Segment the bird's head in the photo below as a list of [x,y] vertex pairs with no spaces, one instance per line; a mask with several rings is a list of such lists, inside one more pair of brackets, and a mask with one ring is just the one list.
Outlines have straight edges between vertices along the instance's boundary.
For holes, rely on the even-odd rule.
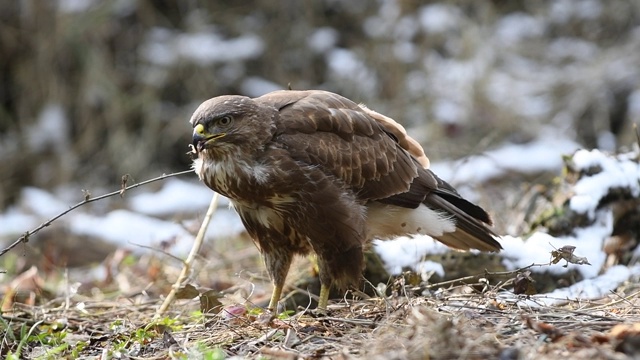
[[254,150],[264,146],[265,142],[272,137],[274,127],[273,120],[276,110],[262,105],[247,97],[239,96],[220,96],[208,100],[201,104],[192,116],[190,122],[193,127],[193,133],[192,142],[195,152],[200,153],[204,151],[212,155],[232,152],[239,149]]

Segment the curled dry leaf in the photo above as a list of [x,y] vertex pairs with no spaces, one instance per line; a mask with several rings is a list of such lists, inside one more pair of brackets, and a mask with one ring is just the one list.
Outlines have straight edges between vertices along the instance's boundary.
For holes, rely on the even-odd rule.
[[220,300],[222,296],[219,291],[210,290],[205,292],[200,295],[200,310],[204,313],[218,313],[222,307]]
[[194,286],[190,284],[186,284],[177,290],[175,295],[177,299],[192,299],[198,296],[200,293]]
[[531,276],[531,271],[522,271],[524,272],[519,272],[516,276],[514,280],[514,293],[517,294],[533,295],[537,293],[534,285],[535,281]]
[[569,263],[580,265],[591,265],[588,261],[586,257],[580,257],[574,254],[576,247],[571,245],[566,245],[562,247],[551,251],[551,264],[556,264],[562,260],[566,260],[566,264],[562,267],[567,267]]

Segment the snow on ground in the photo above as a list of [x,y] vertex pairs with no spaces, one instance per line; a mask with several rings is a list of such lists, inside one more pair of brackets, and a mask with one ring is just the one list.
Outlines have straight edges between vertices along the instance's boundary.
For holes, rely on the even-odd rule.
[[[536,266],[529,269],[534,272],[547,272],[562,274],[576,269],[585,279],[569,287],[536,297],[534,302],[549,304],[556,303],[568,298],[598,298],[605,295],[633,275],[640,275],[640,266],[631,267],[618,266],[608,269],[603,275],[599,275],[607,257],[602,249],[604,241],[613,231],[613,214],[610,208],[597,209],[600,199],[606,195],[611,188],[629,188],[635,197],[640,193],[640,166],[630,159],[637,157],[637,152],[611,157],[597,150],[580,150],[574,153],[572,163],[577,170],[584,170],[597,166],[603,170],[599,173],[581,178],[574,186],[573,191],[579,200],[577,206],[572,199],[570,203],[573,210],[590,214],[594,222],[588,227],[575,229],[574,235],[557,237],[541,232],[536,232],[527,238],[508,236],[501,237],[503,264],[511,271],[534,264],[548,264],[551,260],[551,252],[566,245],[575,246],[574,255],[587,258],[591,265],[566,264],[564,260],[548,266]],[[578,145],[568,140],[562,140],[549,136],[542,136],[537,140],[525,145],[509,145],[463,161],[441,164],[434,164],[431,168],[445,180],[458,183],[483,182],[509,171],[522,172],[560,170],[562,166],[561,154],[574,152]],[[429,264],[425,265],[419,261],[425,253],[431,254],[449,251],[446,247],[427,236],[421,236],[412,239],[404,237],[391,241],[375,241],[374,246],[391,274],[399,274],[404,267],[410,267],[422,274],[431,271],[439,273],[442,269]]]
[[[547,171],[559,173],[563,165],[562,156],[573,152],[579,147],[576,143],[566,138],[560,137],[556,134],[550,134],[551,129],[544,129],[538,139],[525,144],[507,144],[497,149],[463,159],[449,162],[432,163],[430,167],[439,177],[453,184],[479,184],[508,173],[529,173]],[[374,241],[375,250],[380,254],[390,273],[395,274],[400,273],[402,268],[415,266],[423,255],[427,253],[440,253],[449,251],[447,247],[427,236],[419,236],[412,239],[404,237],[390,241]],[[514,268],[525,266],[535,262],[548,262],[551,249],[549,242],[559,247],[570,244],[568,239],[554,239],[548,235],[540,233],[525,241],[519,238],[504,237],[502,243],[508,258],[512,259],[509,264]],[[529,256],[523,257],[523,253]]]
[[617,265],[608,269],[604,274],[583,280],[565,288],[559,288],[550,293],[532,296],[533,301],[547,305],[551,305],[564,302],[569,299],[596,299],[605,296],[624,282],[633,276],[640,276],[640,265],[636,265],[631,267],[621,265]]
[[26,187],[22,189],[20,205],[29,212],[44,219],[52,217],[68,209],[68,205],[54,195],[44,190],[33,187]]
[[453,184],[475,184],[482,183],[509,173],[514,173],[528,174],[546,171],[559,172],[563,167],[562,155],[571,154],[579,148],[578,144],[573,141],[559,135],[556,130],[545,128],[540,133],[538,138],[526,144],[514,144],[508,143],[494,150],[487,151],[481,154],[468,157],[457,161],[432,163],[430,169],[436,173],[442,179]]
[[148,215],[157,216],[166,216],[177,213],[192,212],[197,212],[207,208],[213,196],[213,192],[201,183],[185,181],[176,178],[166,179],[161,190],[154,193],[147,192],[143,193],[139,193],[130,198],[128,202],[130,207],[133,211]]
[[38,217],[33,215],[27,214],[15,207],[11,207],[4,213],[0,215],[0,240],[5,239],[10,239],[18,236],[39,225]]
[[[172,178],[165,181],[161,190],[153,193],[139,193],[132,196],[125,202],[129,210],[121,209],[109,211],[108,206],[97,214],[88,212],[101,207],[80,207],[56,220],[53,224],[68,228],[72,233],[94,237],[136,250],[138,245],[160,248],[161,243],[169,243],[168,251],[177,256],[186,255],[190,249],[194,236],[187,229],[198,229],[201,221],[213,196],[213,192],[201,183]],[[34,228],[66,210],[78,201],[70,203],[58,196],[44,190],[32,187],[27,187],[22,190],[18,203],[0,215],[0,241],[12,242],[25,232]],[[212,220],[206,236],[208,241],[236,237],[242,233],[244,229],[237,215],[232,209],[228,209],[229,200],[221,196],[218,210]],[[179,215],[192,217],[195,223],[188,221],[181,223],[164,219]],[[62,189],[56,193],[69,192]]]
[[97,216],[83,213],[79,213],[69,219],[69,229],[74,233],[103,239],[117,244],[124,247],[135,247],[135,245],[152,246],[160,248],[162,242],[175,242],[177,246],[176,251],[183,254],[188,253],[194,237],[180,225],[127,210],[115,210],[103,216]]
[[567,287],[554,289],[551,293],[533,295],[525,300],[521,297],[508,292],[501,293],[500,296],[503,300],[510,302],[516,302],[525,306],[534,307],[560,305],[568,301],[578,299],[597,299],[605,297],[619,286],[632,277],[640,276],[640,265],[631,266],[617,265],[606,270],[603,274],[590,278],[585,279]]
[[638,154],[622,154],[615,157],[608,156],[604,153],[598,150],[580,150],[572,157],[572,164],[577,171],[584,171],[597,166],[603,170],[599,173],[583,177],[574,185],[573,190],[575,194],[570,201],[570,206],[572,210],[582,214],[587,213],[592,219],[600,201],[611,189],[620,188],[630,189],[632,195],[636,197],[640,194],[640,165],[631,159]]
[[567,268],[562,267],[567,263],[563,260],[548,267],[532,267],[531,271],[545,272],[549,271],[556,274],[561,274],[574,269],[580,272],[584,278],[590,278],[596,276],[603,265],[606,257],[602,249],[603,243],[606,237],[612,233],[612,217],[610,212],[602,211],[599,215],[599,219],[594,225],[587,228],[575,229],[575,236],[554,237],[546,233],[536,232],[526,239],[519,237],[503,236],[500,241],[504,248],[503,254],[504,258],[503,262],[508,269],[513,270],[533,264],[549,263],[551,259],[551,251],[569,245],[576,247],[574,254],[581,257],[586,257],[591,265],[585,265],[569,264]]

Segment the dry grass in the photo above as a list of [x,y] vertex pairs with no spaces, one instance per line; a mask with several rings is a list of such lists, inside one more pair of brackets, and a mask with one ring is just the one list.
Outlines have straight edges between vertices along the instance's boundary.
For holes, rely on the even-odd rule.
[[[164,358],[220,358],[239,356],[243,358],[310,359],[315,358],[432,359],[475,359],[486,358],[519,359],[591,358],[624,359],[627,355],[615,350],[635,351],[633,343],[640,333],[632,324],[640,322],[639,292],[637,284],[628,284],[606,299],[595,301],[569,301],[563,306],[528,307],[520,296],[506,297],[494,285],[472,284],[446,288],[420,296],[395,295],[384,299],[376,298],[352,301],[344,300],[330,307],[329,316],[314,317],[302,312],[289,315],[282,314],[270,322],[259,310],[246,303],[239,306],[227,297],[224,308],[217,313],[201,314],[198,300],[179,300],[161,319],[153,320],[153,314],[162,301],[141,293],[131,296],[118,295],[103,299],[74,296],[70,298],[55,298],[39,306],[14,305],[11,311],[2,314],[2,324],[12,331],[5,332],[2,345],[3,354],[19,352],[26,358],[56,358],[60,357],[157,359]],[[485,287],[483,291],[474,290],[481,285]]]
[[[634,283],[625,284],[605,298],[597,301],[570,299],[561,306],[531,306],[526,296],[514,295],[509,289],[516,272],[480,272],[495,262],[495,258],[486,259],[479,255],[461,254],[459,258],[439,259],[449,275],[462,277],[435,284],[406,276],[395,279],[385,286],[367,284],[367,289],[376,286],[385,296],[368,298],[362,293],[354,300],[352,294],[334,302],[327,317],[315,317],[303,308],[283,312],[272,320],[262,310],[269,298],[270,286],[257,250],[249,240],[241,238],[204,246],[195,259],[184,290],[161,317],[155,315],[182,269],[183,263],[169,254],[145,248],[139,256],[118,249],[98,266],[69,268],[54,261],[84,256],[87,238],[64,254],[54,243],[55,256],[51,256],[51,246],[37,250],[38,241],[23,244],[3,257],[1,267],[16,272],[4,275],[12,282],[3,289],[1,327],[5,329],[0,345],[3,355],[45,359],[64,358],[200,359],[247,358],[304,359],[313,358],[430,359],[486,358],[519,359],[598,357],[614,359],[627,357],[621,350],[633,356],[640,331],[633,326],[640,321],[640,287]],[[311,271],[308,259],[298,259],[289,278],[290,283],[298,285]],[[289,295],[300,294],[295,303],[302,304],[312,297],[305,289],[292,286]],[[28,254],[43,253],[34,268],[22,259],[20,249]],[[557,287],[555,279],[547,276],[537,280],[536,286]],[[54,228],[46,231],[52,238],[70,240],[67,232],[56,232]]]

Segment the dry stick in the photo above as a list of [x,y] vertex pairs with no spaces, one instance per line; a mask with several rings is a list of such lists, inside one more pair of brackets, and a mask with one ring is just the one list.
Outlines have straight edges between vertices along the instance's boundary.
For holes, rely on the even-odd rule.
[[124,192],[131,189],[157,181],[171,177],[186,174],[193,173],[193,170],[187,170],[169,174],[164,174],[158,177],[138,183],[129,186],[125,186],[128,175],[123,176],[122,188],[119,190],[93,198],[90,197],[90,193],[85,193],[85,200],[72,206],[68,209],[51,218],[36,228],[25,233],[13,243],[0,252],[0,257],[15,247],[22,242],[28,242],[30,236],[35,234],[44,228],[52,224],[52,222],[65,215],[75,209],[89,203],[118,195],[123,196]]
[[620,297],[618,300],[612,301],[608,303],[588,308],[586,309],[592,311],[610,307],[619,303],[623,302],[627,302],[628,304],[632,306],[636,306],[628,301],[631,300],[631,299],[639,295],[640,295],[640,291],[638,291],[630,295],[623,297],[617,294],[613,293],[613,291],[610,292],[619,297]]
[[517,274],[517,273],[528,269],[534,267],[538,267],[549,266],[550,263],[534,263],[527,266],[511,271],[492,272],[486,271],[482,274],[477,274],[450,280],[428,285],[425,288],[430,289],[436,287],[440,287],[446,285],[455,284],[453,283],[468,281],[487,276],[508,276]]
[[173,301],[176,293],[179,289],[182,283],[186,278],[191,268],[191,265],[195,259],[202,245],[205,234],[218,203],[219,194],[215,192],[195,240],[187,259],[183,263],[183,267],[181,272],[169,293],[162,304],[157,310],[154,319],[158,319],[167,309]]

